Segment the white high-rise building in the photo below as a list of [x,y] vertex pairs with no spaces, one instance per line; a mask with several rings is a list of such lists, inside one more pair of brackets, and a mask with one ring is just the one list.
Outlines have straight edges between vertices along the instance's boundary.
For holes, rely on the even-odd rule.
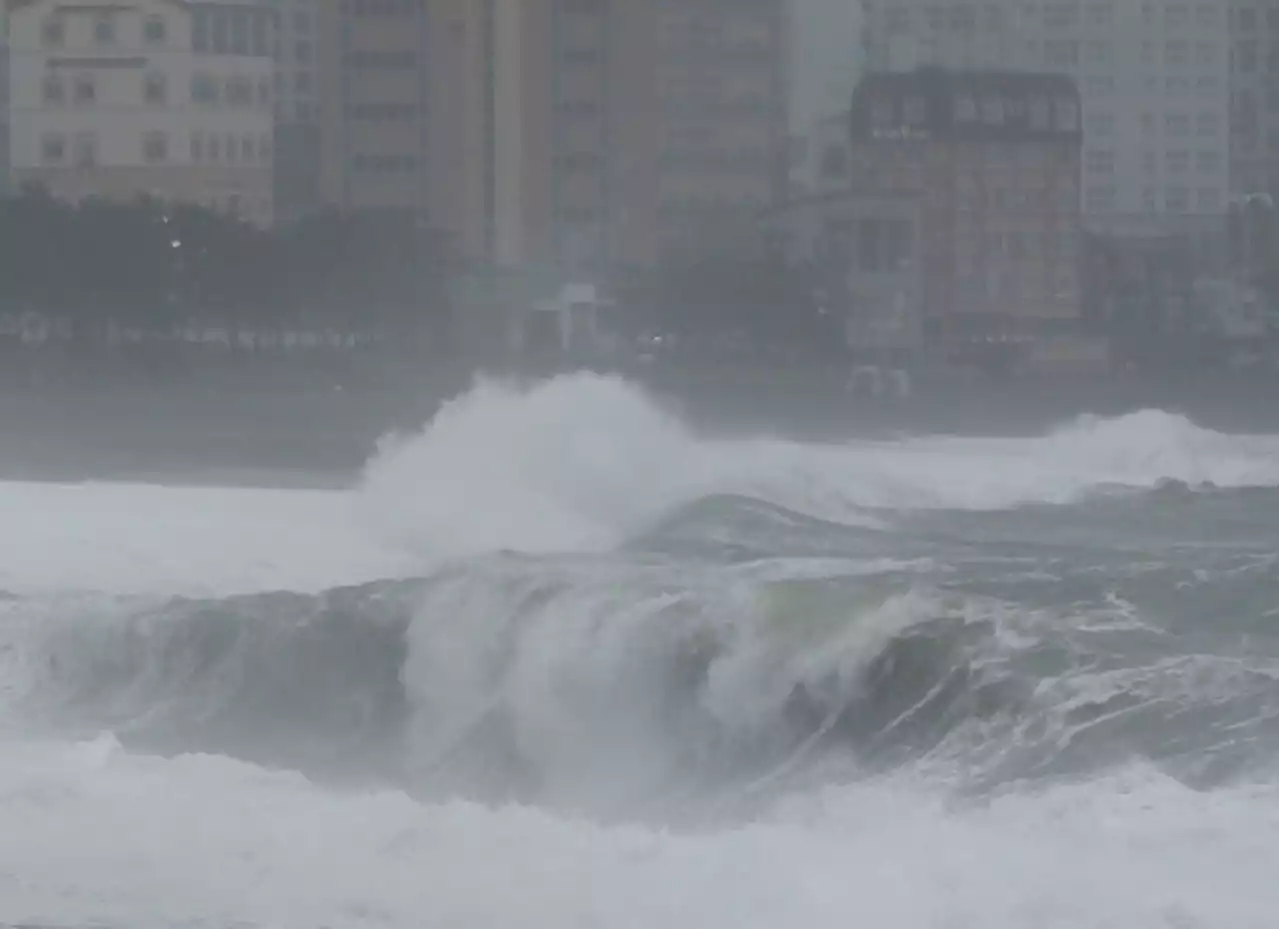
[[80,0],[75,5],[48,0],[27,0],[9,9],[10,163],[14,183],[43,185],[52,195],[74,201],[90,197],[129,200],[143,194],[164,201],[200,204],[235,213],[263,226],[272,223],[272,17],[252,3],[139,0],[126,6],[111,0]]
[[1230,76],[1228,4],[1220,0],[987,0],[863,0],[863,50],[866,69],[899,71],[928,65],[959,69],[999,69],[1065,73],[1074,77],[1082,95],[1085,141],[1081,192],[1084,220],[1093,228],[1117,231],[1212,226],[1226,209],[1230,176],[1229,114]]

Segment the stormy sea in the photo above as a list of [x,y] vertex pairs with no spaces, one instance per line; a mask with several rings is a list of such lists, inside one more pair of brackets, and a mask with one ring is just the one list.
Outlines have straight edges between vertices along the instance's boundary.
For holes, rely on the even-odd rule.
[[1162,410],[1068,420],[1032,439],[932,436],[808,444],[773,438],[708,439],[625,380],[572,374],[525,389],[484,382],[444,407],[419,433],[387,437],[348,490],[292,490],[115,483],[0,483],[0,924],[107,929],[381,927],[400,929],[850,929],[1271,929],[1277,914],[1277,437],[1222,435]]

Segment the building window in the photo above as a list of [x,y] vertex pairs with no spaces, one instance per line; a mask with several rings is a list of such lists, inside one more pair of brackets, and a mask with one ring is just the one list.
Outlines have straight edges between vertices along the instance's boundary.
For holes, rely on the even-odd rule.
[[55,14],[44,19],[42,26],[42,41],[45,46],[51,48],[61,48],[65,42],[65,25],[63,19]]
[[1179,138],[1184,137],[1189,134],[1190,122],[1189,115],[1183,114],[1172,113],[1165,116],[1165,135],[1174,138]]
[[78,104],[92,104],[96,99],[96,87],[92,75],[82,74],[75,77],[74,90],[74,102]]
[[1197,154],[1197,170],[1201,172],[1213,172],[1218,170],[1221,163],[1221,159],[1219,153],[1214,151],[1202,151]]
[[196,8],[192,14],[192,39],[194,51],[201,54],[208,53],[212,47],[212,32],[211,11],[207,9]]
[[237,106],[250,106],[253,102],[253,84],[246,78],[236,77],[228,80],[226,87],[226,100],[229,104]]
[[91,132],[80,132],[75,135],[73,152],[74,162],[77,167],[91,167],[97,164],[97,156],[96,136]]
[[277,36],[272,36],[270,15],[265,11],[256,11],[253,15],[252,27],[253,31],[252,42],[252,53],[257,56],[278,55],[276,49],[279,40]]
[[1220,199],[1218,191],[1213,188],[1202,188],[1198,190],[1196,203],[1198,212],[1203,213],[1215,213],[1219,211],[1220,207]]
[[65,102],[65,88],[62,79],[55,75],[49,75],[44,78],[43,83],[43,99],[46,104],[61,104]]
[[210,13],[212,21],[212,51],[216,54],[227,54],[231,52],[229,11],[222,9],[212,9]]
[[960,94],[955,98],[954,109],[954,116],[957,121],[968,121],[976,119],[977,115],[977,105],[974,97],[968,94]]
[[1097,40],[1088,42],[1085,47],[1086,53],[1086,61],[1095,64],[1107,64],[1111,63],[1113,55],[1113,49],[1112,44],[1108,41]]
[[204,137],[202,132],[198,130],[192,133],[190,139],[190,152],[192,161],[198,163],[204,161]]
[[312,60],[312,43],[308,40],[299,39],[295,43],[294,53],[296,61],[301,64],[309,64]]
[[1185,173],[1189,170],[1190,162],[1190,155],[1188,151],[1169,151],[1165,153],[1165,168],[1167,173],[1172,174],[1181,174]]
[[1044,53],[1045,63],[1052,67],[1073,67],[1077,65],[1079,56],[1078,49],[1078,42],[1074,40],[1046,40],[1044,47]]
[[114,18],[109,14],[98,14],[94,19],[93,30],[95,45],[104,46],[114,45],[116,38]]
[[1186,66],[1190,62],[1189,43],[1185,40],[1170,40],[1165,43],[1164,59],[1166,67],[1179,67]]
[[1166,10],[1166,28],[1170,30],[1180,30],[1188,28],[1190,24],[1190,9],[1184,5],[1179,4],[1169,6]]
[[1106,186],[1085,188],[1084,199],[1084,209],[1090,212],[1107,212],[1114,209],[1116,200],[1116,187]]
[[258,82],[258,102],[261,107],[271,107],[273,100],[273,90],[271,81],[264,78]]
[[219,138],[215,133],[210,133],[205,140],[205,148],[209,162],[217,162],[220,158],[220,143]]
[[1101,137],[1112,136],[1114,129],[1114,115],[1110,113],[1093,113],[1088,118],[1088,130],[1091,135]]
[[165,18],[153,14],[146,19],[144,27],[144,40],[146,44],[154,46],[163,44],[167,37],[167,28]]
[[1114,171],[1115,161],[1115,152],[1108,150],[1091,150],[1086,153],[1086,167],[1090,174],[1110,174]]
[[294,79],[294,89],[297,94],[310,94],[313,84],[311,71],[302,70],[296,73]]
[[1180,187],[1168,187],[1165,192],[1165,207],[1168,212],[1184,213],[1189,210],[1189,192],[1186,188]]
[[191,94],[193,102],[205,104],[217,103],[218,98],[217,82],[208,74],[194,74],[191,80]]
[[148,104],[161,105],[165,103],[167,98],[167,87],[164,76],[160,74],[147,74],[144,79],[144,99]]
[[59,133],[46,133],[41,140],[41,157],[44,164],[56,165],[64,163],[66,154],[66,145],[64,136]]
[[1049,128],[1050,106],[1048,101],[1042,98],[1035,98],[1030,105],[1030,115],[1032,128],[1044,130]]
[[241,55],[248,55],[251,51],[250,11],[241,9],[230,10],[231,34],[231,49],[234,54]]
[[841,145],[829,145],[824,149],[821,168],[823,178],[829,180],[842,180],[848,176],[849,163],[849,154],[848,149]]
[[152,164],[164,162],[168,157],[168,138],[163,132],[149,131],[143,135],[143,161]]

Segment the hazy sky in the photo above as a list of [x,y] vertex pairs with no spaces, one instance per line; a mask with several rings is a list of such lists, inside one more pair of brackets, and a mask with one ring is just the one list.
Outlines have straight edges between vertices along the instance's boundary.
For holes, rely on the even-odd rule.
[[847,107],[856,74],[856,29],[859,0],[793,0],[795,44],[794,53],[794,90],[791,119],[792,131],[807,131],[817,119]]

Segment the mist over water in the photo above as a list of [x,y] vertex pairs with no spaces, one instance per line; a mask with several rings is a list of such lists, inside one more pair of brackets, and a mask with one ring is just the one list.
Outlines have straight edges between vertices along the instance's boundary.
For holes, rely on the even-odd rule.
[[1072,421],[1031,440],[938,436],[816,445],[770,439],[706,440],[631,383],[580,374],[526,388],[481,382],[417,433],[386,439],[350,492],[225,491],[112,485],[0,485],[0,507],[23,518],[0,531],[0,919],[72,925],[647,926],[931,926],[1258,927],[1275,924],[1277,739],[1276,438],[1221,435],[1162,411]]

